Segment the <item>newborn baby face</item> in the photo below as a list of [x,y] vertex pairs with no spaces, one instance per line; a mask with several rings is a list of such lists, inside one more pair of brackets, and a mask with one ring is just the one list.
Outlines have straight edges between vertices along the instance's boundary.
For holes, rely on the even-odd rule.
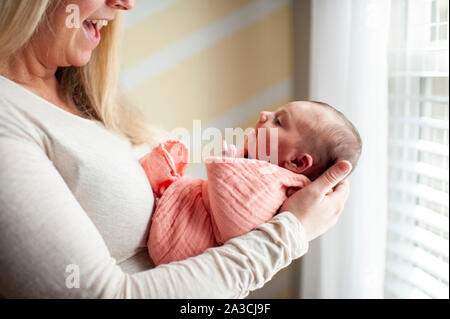
[[[261,154],[267,154],[270,158],[271,152],[277,152],[278,158],[278,163],[272,163],[296,172],[302,173],[314,164],[314,157],[311,151],[317,145],[311,145],[311,135],[316,133],[315,129],[327,121],[333,121],[334,119],[326,109],[317,105],[313,102],[305,101],[297,101],[286,104],[273,112],[261,112],[259,119],[255,126],[256,140],[256,158],[260,159],[258,155],[261,145],[264,141],[260,134],[266,134],[265,142],[266,148],[261,151]],[[276,129],[278,137],[274,140],[275,145],[271,144],[271,135],[275,132],[269,129]],[[247,151],[252,143],[249,138],[247,146]],[[252,157],[249,153],[249,157]]]

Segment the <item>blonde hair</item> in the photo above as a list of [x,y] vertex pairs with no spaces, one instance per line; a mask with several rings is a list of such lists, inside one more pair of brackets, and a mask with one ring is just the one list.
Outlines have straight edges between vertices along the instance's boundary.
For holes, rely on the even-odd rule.
[[[144,120],[140,110],[128,103],[118,90],[118,81],[120,68],[119,49],[119,41],[121,37],[122,23],[122,14],[118,12],[115,19],[101,30],[102,41],[92,53],[90,61],[84,66],[80,67],[71,66],[67,67],[59,67],[56,73],[56,77],[60,83],[62,91],[67,100],[71,104],[87,118],[99,121],[108,129],[112,130],[128,138],[133,145],[137,145],[145,143],[154,146],[164,135],[163,131],[152,127]],[[43,24],[48,22],[53,10],[60,4],[62,0],[0,0],[0,58],[8,57],[24,47],[34,34]]]

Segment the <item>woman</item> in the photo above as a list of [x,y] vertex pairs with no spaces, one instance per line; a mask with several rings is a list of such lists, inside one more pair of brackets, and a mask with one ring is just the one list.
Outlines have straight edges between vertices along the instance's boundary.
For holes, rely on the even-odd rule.
[[[124,298],[223,298],[244,297],[251,291],[262,286],[279,270],[307,252],[309,241],[325,232],[335,224],[350,190],[346,181],[341,182],[351,169],[347,162],[338,163],[309,186],[289,197],[281,208],[281,213],[255,230],[190,259],[153,268],[149,264],[145,240],[154,203],[149,183],[133,152],[132,146],[152,142],[152,134],[135,110],[121,101],[116,90],[118,74],[117,40],[120,27],[119,11],[132,9],[135,0],[72,0],[68,2],[60,0],[1,0],[0,5],[0,147],[2,157],[0,177],[0,295],[7,298],[27,297]],[[108,25],[101,28],[104,23],[94,20],[108,20]],[[78,11],[80,20],[77,28],[76,15]]]

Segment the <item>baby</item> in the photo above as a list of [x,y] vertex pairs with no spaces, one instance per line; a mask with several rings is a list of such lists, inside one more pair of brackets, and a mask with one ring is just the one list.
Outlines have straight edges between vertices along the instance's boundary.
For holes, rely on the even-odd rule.
[[[265,128],[266,138],[266,151],[271,147],[278,150],[278,165],[293,172],[302,174],[313,180],[338,161],[347,160],[355,167],[360,155],[362,143],[358,132],[351,122],[340,112],[329,105],[321,102],[305,101],[295,101],[287,104],[274,112],[261,112],[259,120],[254,128],[257,135],[260,128]],[[277,128],[278,142],[275,148],[270,144],[270,128]],[[244,156],[248,158],[248,143],[244,145]],[[257,138],[256,143],[256,154],[258,154],[258,149]]]
[[[247,138],[242,149],[238,153],[231,147],[226,153],[226,157],[210,157],[205,160],[207,180],[183,176],[188,160],[188,151],[185,145],[178,141],[170,140],[157,146],[140,161],[148,177],[157,201],[151,224],[148,243],[149,255],[155,265],[181,260],[200,254],[207,248],[221,245],[229,239],[241,235],[270,220],[288,196],[288,191],[301,188],[319,176],[329,167],[339,160],[348,160],[355,168],[361,151],[361,139],[355,127],[338,111],[323,102],[298,101],[287,104],[274,112],[262,112],[258,121],[252,138]],[[260,144],[258,134],[266,134],[265,156],[278,159],[276,163],[258,159]],[[269,138],[276,131],[277,139]]]

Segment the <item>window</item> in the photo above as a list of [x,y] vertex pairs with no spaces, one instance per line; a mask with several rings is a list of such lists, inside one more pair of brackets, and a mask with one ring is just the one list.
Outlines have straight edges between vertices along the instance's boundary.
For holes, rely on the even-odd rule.
[[448,64],[449,26],[448,0],[393,0],[389,62],[389,191],[388,235],[386,261],[385,290],[385,298],[449,298],[449,121],[449,68]]

